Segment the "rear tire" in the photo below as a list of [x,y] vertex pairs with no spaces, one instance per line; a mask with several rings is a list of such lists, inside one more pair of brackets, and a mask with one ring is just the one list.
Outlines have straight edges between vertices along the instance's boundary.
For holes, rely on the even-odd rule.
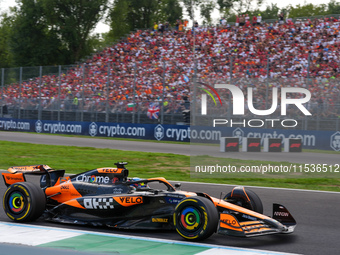
[[247,189],[243,187],[235,187],[232,191],[225,196],[224,199],[226,201],[253,211],[263,214],[263,205],[261,200],[256,193],[251,190]]
[[3,207],[6,214],[9,218],[15,221],[20,222],[24,222],[33,221],[39,218],[43,213],[46,207],[46,199],[44,191],[38,186],[32,183],[24,182],[20,182],[11,185],[6,191],[3,198]]
[[215,206],[212,201],[207,198],[203,197],[189,197],[182,200],[177,206],[175,210],[174,217],[174,225],[177,231],[183,238],[188,240],[197,241],[205,239],[212,235],[217,229],[219,218],[219,214]]

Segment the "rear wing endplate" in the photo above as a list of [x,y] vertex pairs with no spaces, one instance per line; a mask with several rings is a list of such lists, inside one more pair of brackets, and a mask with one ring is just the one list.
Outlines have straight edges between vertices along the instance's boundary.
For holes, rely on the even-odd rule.
[[46,186],[51,186],[51,175],[54,171],[59,173],[57,174],[59,175],[63,175],[64,171],[65,170],[55,170],[50,167],[47,165],[30,165],[26,166],[15,166],[8,168],[8,173],[2,173],[2,175],[4,179],[5,184],[7,187],[15,183],[20,182],[25,182],[26,180],[25,176],[26,174],[31,175],[44,175],[46,176],[45,180]]

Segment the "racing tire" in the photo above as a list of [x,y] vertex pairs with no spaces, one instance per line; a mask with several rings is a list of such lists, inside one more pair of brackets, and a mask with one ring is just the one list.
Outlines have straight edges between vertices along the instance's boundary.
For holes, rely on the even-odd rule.
[[263,214],[263,205],[261,200],[257,194],[251,190],[247,189],[243,187],[235,187],[232,192],[229,192],[224,198],[225,201],[229,202],[247,209],[249,209],[258,213]]
[[32,183],[26,182],[17,182],[19,183],[12,184],[6,191],[3,197],[3,207],[6,214],[9,218],[17,222],[26,222],[33,221],[39,218],[43,213],[46,207],[46,197],[44,191],[38,186]]
[[184,199],[178,204],[176,208],[173,216],[174,224],[176,231],[185,239],[193,241],[197,241],[205,239],[211,236],[217,229],[219,218],[219,214],[216,207],[210,199],[203,197],[189,197]]

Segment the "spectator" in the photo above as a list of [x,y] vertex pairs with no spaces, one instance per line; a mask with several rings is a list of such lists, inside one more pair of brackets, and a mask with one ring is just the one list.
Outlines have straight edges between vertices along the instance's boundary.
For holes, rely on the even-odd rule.
[[[262,85],[268,83],[269,88],[283,86],[308,87],[313,97],[319,99],[310,103],[310,110],[328,116],[338,114],[340,110],[335,106],[340,104],[339,90],[340,66],[340,23],[336,18],[329,19],[312,19],[296,23],[292,21],[282,24],[264,24],[255,28],[248,26],[235,26],[228,28],[203,27],[196,29],[195,42],[190,30],[179,32],[165,29],[162,34],[149,30],[133,32],[126,38],[94,55],[80,66],[68,69],[60,78],[54,75],[45,75],[40,78],[34,78],[24,81],[20,84],[15,83],[4,87],[4,102],[9,108],[19,106],[37,110],[40,97],[42,102],[41,106],[46,109],[56,109],[55,104],[60,101],[62,110],[71,110],[75,97],[79,98],[77,109],[87,111],[106,111],[106,98],[109,98],[110,112],[125,112],[128,104],[134,96],[139,111],[147,111],[149,102],[161,101],[164,89],[168,104],[166,109],[167,113],[180,111],[184,96],[190,97],[190,85],[195,70],[199,81],[211,84],[232,79],[239,87],[256,86],[258,109],[264,109],[264,99],[266,92]],[[108,62],[111,67],[110,83],[107,85],[107,74]],[[165,63],[165,84],[163,89],[163,59]],[[193,44],[197,47],[195,56],[197,67],[193,59]],[[308,69],[309,73],[308,84],[306,79]],[[86,75],[82,74],[85,66]],[[40,92],[38,86],[42,84]],[[107,86],[109,91],[107,96]]]
[[279,15],[279,24],[282,25],[284,24],[284,14],[281,12]]
[[179,32],[183,32],[184,30],[184,26],[182,21],[180,21],[179,26]]
[[245,25],[245,16],[243,13],[241,16],[240,14],[239,23],[239,24],[241,27]]
[[180,22],[177,18],[175,25],[175,28],[178,32],[179,28]]
[[245,17],[245,23],[249,23],[250,22],[250,18],[248,14],[246,14]]
[[223,28],[224,27],[225,28],[227,24],[227,21],[224,16],[221,20],[221,24]]
[[255,14],[252,19],[252,25],[255,26],[256,26],[257,22],[257,18]]
[[184,28],[186,31],[188,24],[188,20],[186,18],[183,23],[184,23]]
[[260,27],[262,20],[262,18],[261,14],[258,14],[257,19],[257,25],[259,25]]

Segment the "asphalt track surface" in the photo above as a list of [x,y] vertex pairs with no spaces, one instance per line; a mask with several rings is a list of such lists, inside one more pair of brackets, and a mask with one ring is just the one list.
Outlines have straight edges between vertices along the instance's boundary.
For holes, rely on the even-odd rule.
[[[334,192],[324,192],[297,190],[292,190],[269,188],[249,187],[258,194],[262,201],[264,206],[264,214],[271,215],[272,202],[280,203],[286,206],[295,218],[297,222],[295,233],[287,235],[274,235],[250,238],[241,238],[219,235],[215,234],[203,242],[209,244],[257,249],[273,251],[287,252],[312,255],[331,254],[339,254],[340,248],[340,222],[339,218],[340,206],[340,193]],[[176,151],[176,153],[187,154],[187,146],[178,144],[135,142],[127,143],[123,141],[113,140],[78,138],[67,138],[56,136],[37,135],[20,133],[4,132],[0,132],[0,140],[4,140],[31,143],[64,145],[83,146],[89,146],[101,148],[112,148],[126,150],[134,150],[164,152]],[[100,232],[112,233],[160,238],[182,241],[182,239],[176,232],[170,231],[124,231],[105,228],[92,228],[81,226],[59,224],[46,222],[39,220],[31,224],[46,226],[60,227],[84,230],[94,230]],[[188,191],[205,192],[216,197],[220,197],[221,192],[228,192],[232,189],[233,185],[222,185],[195,183],[182,183],[182,189]],[[319,163],[324,162],[330,164],[328,158],[329,154],[318,154],[312,153]],[[0,221],[9,222],[10,221],[0,208]],[[6,188],[1,179],[0,186],[0,192],[1,200]],[[339,162],[338,155],[336,155],[337,163]],[[269,159],[274,160],[271,154]],[[268,160],[261,157],[260,160]],[[290,161],[291,156],[286,161]],[[281,161],[285,161],[281,156]]]
[[47,135],[27,133],[0,131],[0,140],[39,144],[46,144],[72,146],[104,148],[115,149],[129,151],[158,152],[178,154],[191,156],[200,155],[207,155],[217,157],[224,157],[251,160],[276,161],[280,162],[284,161],[294,163],[327,164],[340,164],[340,153],[336,154],[312,153],[302,152],[304,153],[275,153],[253,152],[244,153],[244,152],[223,153],[219,152],[219,146],[210,146],[182,144],[148,142],[130,141],[81,137],[68,137],[53,135]]

